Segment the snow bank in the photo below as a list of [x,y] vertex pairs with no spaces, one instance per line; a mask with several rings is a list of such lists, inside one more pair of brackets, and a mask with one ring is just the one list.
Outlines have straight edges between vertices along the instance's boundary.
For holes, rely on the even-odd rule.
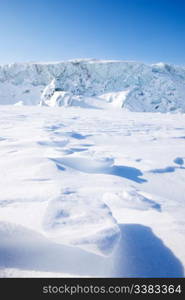
[[99,198],[95,199],[92,195],[69,189],[65,189],[59,198],[54,199],[49,203],[43,223],[43,227],[47,236],[58,243],[64,244],[75,245],[102,255],[110,254],[117,243],[119,239],[120,233],[119,228],[108,207]]

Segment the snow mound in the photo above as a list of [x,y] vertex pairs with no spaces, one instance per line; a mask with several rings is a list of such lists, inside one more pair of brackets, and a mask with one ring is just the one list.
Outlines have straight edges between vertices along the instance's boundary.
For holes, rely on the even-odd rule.
[[103,255],[107,255],[112,252],[119,239],[120,233],[119,228],[108,207],[98,199],[94,199],[91,195],[87,195],[70,189],[65,189],[59,198],[54,199],[49,203],[43,222],[43,227],[46,235],[51,239],[58,243],[78,246],[87,250]]
[[161,211],[161,207],[158,203],[153,200],[146,197],[139,191],[136,188],[132,187],[126,187],[122,192],[114,193],[105,193],[103,197],[103,201],[110,207],[111,211],[118,211],[123,210],[126,208],[137,210],[145,211],[146,210],[154,209],[158,211]]
[[9,104],[22,103],[25,105],[69,106],[78,106],[88,108],[92,108],[94,102],[107,104],[102,108],[109,107],[110,102],[115,107],[121,108],[125,110],[141,112],[185,112],[185,68],[162,63],[150,65],[134,62],[118,61],[80,60],[71,60],[71,61],[51,63],[32,63],[16,64],[0,66],[0,104]]
[[106,100],[106,102],[110,103],[115,107],[122,108],[124,107],[124,103],[126,99],[128,94],[129,94],[129,90],[124,90],[124,91],[108,93],[100,95],[99,98],[102,99]]
[[52,159],[54,160],[59,164],[78,170],[82,172],[89,173],[97,173],[102,171],[103,172],[107,170],[107,168],[111,167],[113,165],[114,161],[115,160],[111,157],[105,157],[99,158],[97,157],[96,159],[92,158],[84,157],[80,156],[82,157],[66,157],[56,158]]

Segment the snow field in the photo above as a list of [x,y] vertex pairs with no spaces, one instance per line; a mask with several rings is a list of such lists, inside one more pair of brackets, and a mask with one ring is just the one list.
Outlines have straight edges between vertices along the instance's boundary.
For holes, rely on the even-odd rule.
[[0,277],[31,276],[82,276],[115,276],[142,277],[155,276],[168,277],[172,276],[179,277],[184,276],[185,255],[184,253],[185,239],[184,215],[185,211],[184,197],[185,162],[185,122],[183,114],[167,114],[123,112],[117,109],[98,110],[73,107],[61,108],[0,106],[0,180],[1,184],[0,203],[0,237],[1,241],[0,252]]

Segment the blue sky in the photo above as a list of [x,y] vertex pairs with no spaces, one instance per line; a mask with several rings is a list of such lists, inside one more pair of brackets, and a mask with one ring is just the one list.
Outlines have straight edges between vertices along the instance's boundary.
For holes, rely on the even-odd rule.
[[142,61],[150,63],[163,61],[176,64],[185,65],[185,0],[32,0],[28,1],[24,0],[1,0],[0,5],[0,64],[25,61],[52,61],[79,58],[116,59]]

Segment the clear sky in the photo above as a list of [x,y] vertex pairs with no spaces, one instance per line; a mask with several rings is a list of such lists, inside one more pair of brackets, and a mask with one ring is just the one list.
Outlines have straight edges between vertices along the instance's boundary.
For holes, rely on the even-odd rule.
[[176,64],[185,65],[185,0],[29,0],[0,0],[0,64],[15,62],[30,61],[54,61],[79,58],[116,59],[141,61],[150,63],[163,61]]

